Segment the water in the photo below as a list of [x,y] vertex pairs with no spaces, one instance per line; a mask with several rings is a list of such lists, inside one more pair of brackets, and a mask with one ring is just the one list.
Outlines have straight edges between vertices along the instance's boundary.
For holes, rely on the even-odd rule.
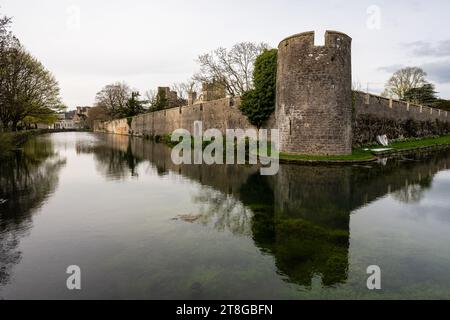
[[[339,167],[281,165],[279,173],[276,177],[261,177],[256,166],[175,166],[170,159],[170,149],[160,144],[129,137],[86,133],[60,133],[41,136],[28,142],[14,158],[1,163],[0,174],[0,239],[0,298],[113,299],[326,299],[336,298],[367,299],[392,298],[412,299],[427,298],[450,298],[450,169],[450,151],[379,164]],[[82,269],[82,291],[69,291],[66,287],[66,267],[77,264]],[[377,264],[382,269],[382,291],[369,291],[366,286],[366,267]]]

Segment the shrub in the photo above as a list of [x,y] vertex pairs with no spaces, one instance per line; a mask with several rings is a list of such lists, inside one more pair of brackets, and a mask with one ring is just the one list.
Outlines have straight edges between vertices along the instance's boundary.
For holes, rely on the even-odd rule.
[[253,74],[254,89],[242,94],[241,112],[246,115],[250,122],[251,123],[259,128],[270,116],[275,111],[276,91],[277,54],[277,49],[273,49],[269,50],[265,50],[261,55],[257,57]]

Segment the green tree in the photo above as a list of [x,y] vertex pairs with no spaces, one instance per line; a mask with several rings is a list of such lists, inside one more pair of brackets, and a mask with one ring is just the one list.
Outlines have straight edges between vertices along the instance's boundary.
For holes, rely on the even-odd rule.
[[169,101],[164,90],[159,90],[156,96],[156,98],[152,106],[152,109],[155,110],[162,110],[168,107],[169,105]]
[[142,113],[145,112],[145,108],[143,107],[144,101],[143,101],[139,99],[140,93],[137,91],[132,91],[131,96],[128,100],[126,104],[126,108],[124,114],[125,117],[131,117]]
[[270,50],[266,50],[256,58],[253,75],[254,89],[245,92],[242,97],[241,109],[242,113],[246,115],[251,123],[259,128],[270,116],[275,111],[276,91],[277,57],[277,49],[272,49]]
[[3,126],[9,126],[13,131],[17,130],[18,126],[26,118],[41,118],[51,116],[61,109],[62,106],[59,95],[59,86],[53,75],[35,58],[28,53],[21,45],[15,45],[4,52],[5,58],[7,63],[3,64],[0,73],[1,82],[2,82],[0,98],[1,114]]
[[433,106],[439,109],[446,110],[446,111],[450,111],[450,100],[441,99],[437,99],[433,104]]
[[431,105],[436,102],[437,98],[435,89],[434,85],[430,83],[427,83],[422,86],[416,88],[412,88],[405,92],[403,100],[418,104],[422,104]]

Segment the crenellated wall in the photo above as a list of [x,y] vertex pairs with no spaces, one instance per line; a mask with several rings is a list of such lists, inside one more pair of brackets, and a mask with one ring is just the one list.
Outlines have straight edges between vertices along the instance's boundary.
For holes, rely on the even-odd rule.
[[352,110],[351,103],[352,99],[351,82],[351,38],[343,33],[328,30],[325,34],[325,44],[319,47],[314,44],[315,32],[307,32],[294,35],[287,38],[280,42],[278,49],[276,103],[276,115],[277,123],[280,133],[280,152],[295,154],[333,155],[352,154]]
[[[375,142],[376,135],[387,134],[390,139],[394,139],[400,136],[427,136],[450,131],[450,117],[447,111],[412,104],[362,92],[354,92],[353,97],[354,112],[353,131],[353,145]],[[255,128],[239,110],[240,98],[231,99],[227,98],[193,105],[168,109],[139,115],[132,118],[130,128],[128,119],[120,119],[104,122],[95,121],[94,131],[101,132],[139,136],[162,136],[172,133],[175,129],[183,128],[193,132],[194,121],[203,120],[204,130],[215,128],[225,133],[226,129],[244,129]],[[276,122],[273,114],[263,128],[276,128]],[[437,119],[442,127],[440,132],[435,132]],[[411,123],[415,123],[416,127],[410,128]]]
[[355,116],[366,115],[372,115],[381,118],[390,119],[398,121],[403,121],[411,119],[417,121],[432,121],[439,120],[447,123],[450,119],[447,111],[413,104],[383,97],[358,91],[354,91]]
[[353,146],[375,143],[377,135],[386,134],[389,139],[403,138],[414,138],[441,135],[450,133],[450,118],[448,112],[446,111],[408,103],[361,92],[353,92],[353,133],[352,142]]
[[[167,109],[143,114],[133,117],[131,121],[127,119],[120,119],[111,121],[101,122],[96,121],[94,124],[94,131],[119,134],[128,134],[138,136],[161,136],[171,134],[174,130],[182,128],[193,132],[193,126],[195,121],[203,121],[203,130],[214,128],[220,130],[224,135],[227,129],[234,129],[239,128],[244,129],[255,128],[239,110],[240,98],[227,98],[193,105]],[[267,127],[272,127],[275,121],[273,116],[267,123]]]
[[[450,133],[450,119],[447,111],[412,104],[357,91],[351,92],[351,38],[343,33],[328,30],[325,35],[325,46],[314,46],[314,32],[301,33],[287,38],[281,42],[278,49],[276,110],[262,128],[278,128],[280,132],[280,152],[299,154],[328,155],[351,154],[353,146],[375,143],[377,136],[386,134],[389,139],[432,136]],[[195,121],[203,121],[203,130],[215,128],[225,134],[227,129],[256,129],[239,110],[240,97],[218,100],[142,114],[131,118],[101,122],[95,121],[93,131],[138,136],[162,136],[170,134],[177,129],[188,129],[192,134]]]

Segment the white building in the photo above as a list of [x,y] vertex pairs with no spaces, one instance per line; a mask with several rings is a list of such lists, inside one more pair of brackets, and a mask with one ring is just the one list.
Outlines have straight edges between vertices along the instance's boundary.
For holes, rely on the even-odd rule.
[[58,119],[55,123],[50,126],[51,129],[76,129],[77,127],[75,124],[74,117],[75,113],[76,112],[73,111],[69,112],[63,112],[58,114]]

